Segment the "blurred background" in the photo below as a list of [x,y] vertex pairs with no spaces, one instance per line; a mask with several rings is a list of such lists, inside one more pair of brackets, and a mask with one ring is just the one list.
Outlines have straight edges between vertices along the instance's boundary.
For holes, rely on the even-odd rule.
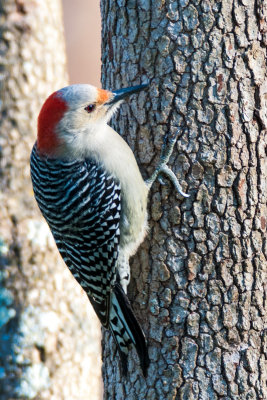
[[100,0],[62,0],[63,8],[64,24],[69,77],[71,83],[89,83],[99,87],[100,86],[101,62],[101,28],[100,5]]
[[[70,84],[79,83],[89,83],[98,87],[101,87],[100,79],[101,75],[101,27],[100,0],[62,0],[63,10],[63,19],[66,45],[67,65]],[[96,370],[88,375],[87,380],[92,383],[95,382],[92,375],[96,374],[95,379],[97,379],[100,368],[99,362],[100,326],[94,313],[90,305],[91,323],[97,330],[98,340],[90,336],[96,351],[95,358],[93,354],[93,360]],[[90,393],[92,400],[97,400],[102,398],[102,381],[99,375],[99,386],[95,386]]]
[[[100,79],[101,75],[101,27],[100,0],[62,0],[63,10],[63,19],[65,35],[67,62],[67,66],[70,84],[79,83],[89,83],[98,87],[101,87]],[[95,371],[89,372],[86,381],[92,386],[89,395],[92,400],[100,400],[103,396],[103,391],[102,380],[100,376],[100,338],[101,336],[100,325],[91,306],[87,306],[90,310],[90,317],[91,325],[96,328],[97,333],[93,336],[89,336],[95,351],[91,353],[92,361],[95,366]]]

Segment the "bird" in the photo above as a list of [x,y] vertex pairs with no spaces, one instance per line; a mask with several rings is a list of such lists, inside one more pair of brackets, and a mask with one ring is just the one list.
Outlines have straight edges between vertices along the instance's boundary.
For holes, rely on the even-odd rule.
[[86,293],[103,327],[111,331],[117,345],[121,361],[123,375],[127,376],[127,362],[131,346],[135,347],[138,354],[143,375],[147,376],[149,362],[147,342],[144,332],[136,318],[127,295],[127,289],[130,279],[129,258],[134,255],[145,237],[148,230],[147,204],[149,191],[154,181],[159,178],[162,183],[162,174],[167,175],[181,195],[186,197],[175,175],[167,165],[175,143],[176,137],[164,141],[159,163],[151,177],[144,181],[134,155],[127,143],[108,123],[123,101],[131,95],[147,89],[149,83],[142,84],[116,90],[100,89],[88,84],[76,84],[67,86],[51,94],[45,101],[39,113],[37,125],[37,139],[33,146],[30,159],[31,176],[34,195],[40,210],[49,226],[60,254],[70,271]]

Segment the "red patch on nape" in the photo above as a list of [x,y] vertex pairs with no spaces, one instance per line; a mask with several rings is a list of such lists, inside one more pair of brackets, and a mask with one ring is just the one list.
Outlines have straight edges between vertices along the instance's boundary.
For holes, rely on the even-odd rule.
[[39,114],[38,120],[38,124],[37,147],[40,152],[46,154],[50,154],[54,152],[60,143],[59,139],[55,131],[56,126],[63,116],[65,112],[68,108],[67,103],[58,94],[58,92],[55,92],[49,96],[43,105]]

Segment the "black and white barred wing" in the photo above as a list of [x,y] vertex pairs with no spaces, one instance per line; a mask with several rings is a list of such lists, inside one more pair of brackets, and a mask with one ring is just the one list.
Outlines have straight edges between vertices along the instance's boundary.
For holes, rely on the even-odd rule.
[[[75,277],[86,292],[90,299],[103,325],[108,327],[110,292],[116,278],[116,264],[118,256],[119,234],[120,206],[119,202],[120,198],[120,190],[111,177],[105,177],[102,182],[95,187],[91,197],[92,205],[86,210],[86,204],[84,207],[86,211],[83,215],[82,220],[80,215],[73,215],[73,222],[71,230],[63,235],[53,230],[52,230],[59,250],[64,260]],[[77,206],[75,206],[75,214],[77,213]]]
[[[95,164],[89,161],[75,162],[67,162],[52,160],[42,160],[34,150],[31,159],[31,169],[34,192],[40,209],[48,223],[55,239],[58,248],[65,262],[74,276],[86,292],[104,326],[108,326],[109,314],[109,301],[111,289],[116,279],[116,264],[118,256],[118,250],[120,233],[119,229],[120,215],[120,185],[114,181],[112,176],[102,170]],[[47,179],[47,171],[49,171],[49,179]]]

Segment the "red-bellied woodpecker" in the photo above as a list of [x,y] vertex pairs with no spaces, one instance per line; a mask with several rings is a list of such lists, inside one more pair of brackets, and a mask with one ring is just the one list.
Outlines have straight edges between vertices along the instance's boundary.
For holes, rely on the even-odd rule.
[[149,189],[156,178],[163,173],[167,174],[179,192],[184,195],[174,174],[166,165],[169,159],[175,140],[170,141],[169,148],[165,142],[159,164],[153,176],[147,181],[143,180],[131,149],[126,143],[107,123],[124,98],[145,88],[146,84],[115,91],[108,91],[84,84],[67,86],[54,93],[45,101],[38,118],[38,136],[31,155],[31,174],[34,192],[38,205],[50,228],[60,253],[72,273],[87,294],[103,326],[110,329],[116,341],[122,361],[124,375],[127,370],[127,359],[129,348],[133,343],[138,353],[142,369],[145,375],[148,364],[148,356],[145,336],[135,317],[126,294],[127,287],[130,278],[129,257],[133,255],[144,238],[147,230],[147,198]]

